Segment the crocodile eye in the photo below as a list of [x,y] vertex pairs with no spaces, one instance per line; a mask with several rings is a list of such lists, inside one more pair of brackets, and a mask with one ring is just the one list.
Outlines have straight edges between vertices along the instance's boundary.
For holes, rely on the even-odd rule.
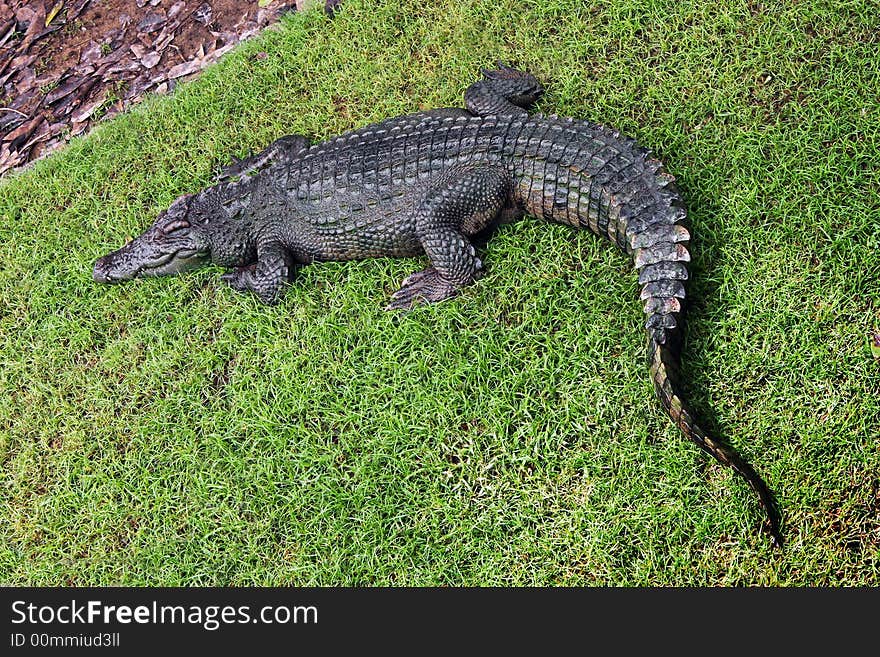
[[189,228],[191,224],[185,220],[181,219],[173,221],[166,225],[161,228],[163,234],[168,235],[173,232]]

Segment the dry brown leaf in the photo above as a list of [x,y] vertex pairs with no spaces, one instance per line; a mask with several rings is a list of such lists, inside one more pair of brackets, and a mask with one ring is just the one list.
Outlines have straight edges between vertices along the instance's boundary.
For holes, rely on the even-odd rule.
[[126,101],[133,103],[137,102],[144,94],[148,90],[156,84],[150,79],[150,71],[148,70],[143,74],[135,78],[129,83],[125,98]]
[[79,62],[86,64],[94,64],[102,57],[101,44],[93,40],[89,42],[87,47],[82,50]]
[[37,143],[46,141],[55,136],[61,133],[66,125],[64,122],[60,122],[50,125],[44,121],[39,130],[35,131],[31,138],[20,150],[24,152],[30,149]]
[[14,12],[15,20],[19,23],[23,23],[30,24],[38,14],[38,10],[27,4],[17,7]]
[[[87,32],[52,34],[75,20],[91,5],[98,12],[100,3],[77,0],[0,0],[0,94],[8,99],[3,103],[10,111],[0,111],[0,172],[43,156],[75,135],[86,131],[99,114],[111,116],[139,101],[146,92],[164,93],[174,88],[179,79],[193,76],[295,4],[294,0],[280,0],[243,3],[239,6],[214,0],[135,0],[141,10],[134,10],[134,3],[114,6],[112,13],[104,9],[100,27]],[[108,107],[110,85],[123,85],[122,97]],[[168,48],[175,48],[174,56],[164,56]],[[44,75],[35,77],[34,66]]]
[[157,51],[160,52],[164,51],[175,37],[175,33],[164,30],[152,43],[152,48]]
[[25,157],[16,151],[12,150],[4,143],[0,149],[0,175],[24,162]]
[[170,80],[185,76],[199,70],[203,65],[203,61],[199,59],[194,59],[174,66],[166,72],[166,77]]
[[99,94],[98,98],[81,107],[78,111],[74,112],[71,116],[72,122],[76,124],[82,123],[88,120],[94,113],[106,100],[105,94]]
[[86,79],[84,76],[71,76],[62,84],[60,84],[46,95],[44,102],[48,105],[52,105],[75,91]]
[[[36,11],[32,10],[32,16],[24,37],[18,48],[20,52],[26,52],[32,43],[39,35],[43,28],[43,22],[45,19],[45,7],[38,4]],[[18,18],[18,11],[15,16]]]
[[10,144],[10,148],[16,150],[20,150],[20,145],[25,143],[33,132],[44,120],[43,115],[37,115],[30,120],[11,131],[5,138],[5,141]]
[[193,15],[194,20],[207,26],[213,21],[213,10],[210,4],[204,1],[196,10]]
[[139,22],[137,26],[137,31],[140,33],[148,34],[159,30],[166,21],[165,13],[151,12]]
[[141,62],[145,68],[150,69],[156,66],[159,62],[161,58],[161,54],[154,51],[151,51],[145,55],[141,58]]
[[2,27],[0,27],[0,33],[4,36],[0,36],[0,47],[2,47],[11,37],[15,32],[16,24],[15,20],[10,20]]
[[169,8],[167,18],[171,20],[177,17],[185,7],[185,3],[181,0],[173,5]]
[[68,14],[67,21],[70,22],[74,21],[90,3],[91,0],[78,0],[74,5],[73,9]]

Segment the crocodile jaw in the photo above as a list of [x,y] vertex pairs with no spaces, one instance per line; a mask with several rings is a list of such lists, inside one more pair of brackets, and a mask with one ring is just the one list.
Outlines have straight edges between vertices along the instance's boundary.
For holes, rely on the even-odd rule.
[[140,277],[172,275],[207,264],[210,256],[207,249],[201,248],[189,236],[171,241],[157,236],[155,229],[150,229],[143,235],[131,241],[121,248],[98,259],[95,263],[93,271],[93,280],[102,283],[115,283]]
[[119,257],[120,251],[114,252],[100,258],[94,263],[93,278],[96,282],[105,283],[115,283],[140,277],[173,275],[185,271],[197,268],[207,263],[209,255],[193,250],[182,249],[157,258],[136,263]]

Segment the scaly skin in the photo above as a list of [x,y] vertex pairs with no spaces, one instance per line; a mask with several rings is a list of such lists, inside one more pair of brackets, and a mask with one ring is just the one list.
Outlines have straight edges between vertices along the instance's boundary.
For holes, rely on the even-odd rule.
[[647,320],[649,364],[656,391],[669,416],[689,439],[742,476],[759,495],[774,542],[781,545],[778,516],[769,489],[753,469],[726,445],[712,438],[697,425],[681,391],[679,346],[682,328],[690,234],[683,224],[687,213],[672,176],[634,140],[591,122],[528,114],[527,109],[544,92],[533,76],[502,66],[469,87],[464,96],[467,109],[445,108],[391,119],[310,146],[306,138],[295,135],[279,139],[262,152],[222,171],[215,185],[195,195],[180,197],[143,236],[95,262],[94,279],[103,282],[176,273],[208,261],[233,270],[222,277],[236,290],[254,292],[264,303],[277,303],[297,267],[311,262],[427,255],[432,266],[407,278],[387,308],[407,309],[419,302],[437,302],[451,297],[478,278],[482,266],[470,239],[497,223],[527,214],[583,229],[607,238],[631,255],[638,272]]

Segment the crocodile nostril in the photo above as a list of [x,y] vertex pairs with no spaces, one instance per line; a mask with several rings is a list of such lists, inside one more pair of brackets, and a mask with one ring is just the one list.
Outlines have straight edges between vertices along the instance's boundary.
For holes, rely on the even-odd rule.
[[95,282],[100,282],[105,283],[112,281],[107,271],[107,264],[106,255],[96,260],[93,270],[93,278]]

